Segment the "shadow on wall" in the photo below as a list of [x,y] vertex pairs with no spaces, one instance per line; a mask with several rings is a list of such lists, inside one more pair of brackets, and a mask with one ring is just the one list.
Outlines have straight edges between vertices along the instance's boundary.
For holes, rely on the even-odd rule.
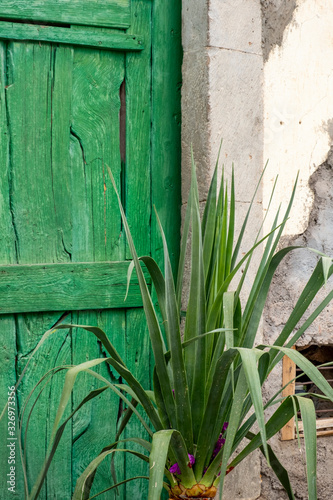
[[293,21],[293,16],[297,6],[297,0],[261,0],[262,20],[262,43],[264,62],[268,60],[270,52],[272,51],[275,46],[282,46],[283,38],[285,30],[289,24]]

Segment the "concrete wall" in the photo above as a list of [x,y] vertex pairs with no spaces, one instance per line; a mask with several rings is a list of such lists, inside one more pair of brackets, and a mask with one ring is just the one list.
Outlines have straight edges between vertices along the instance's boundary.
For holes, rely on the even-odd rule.
[[[183,42],[184,48],[183,83],[183,200],[185,204],[189,185],[190,143],[194,145],[194,152],[198,165],[201,200],[205,200],[210,177],[214,167],[220,140],[224,140],[222,158],[230,174],[231,162],[235,162],[238,210],[242,213],[247,207],[257,181],[267,159],[269,163],[255,206],[257,228],[263,219],[268,203],[275,176],[279,175],[272,214],[280,202],[285,208],[298,171],[300,172],[297,193],[293,209],[285,231],[284,244],[298,244],[310,246],[333,256],[333,225],[332,221],[333,201],[333,154],[331,148],[333,136],[333,3],[329,0],[206,0],[183,0]],[[300,250],[284,263],[275,277],[259,340],[273,343],[317,259],[311,252]],[[229,476],[227,499],[282,499],[287,498],[269,470],[262,464],[260,480],[260,457],[255,455],[239,472]],[[304,468],[296,442],[282,442],[277,438],[272,442],[290,473],[298,499],[307,498]],[[333,499],[333,437],[318,439],[318,499],[329,500]],[[299,344],[333,344],[332,306],[329,306],[315,323],[303,336]],[[265,397],[281,383],[281,370],[277,369],[275,379],[265,389]],[[264,227],[266,232],[270,227],[272,219],[268,217]]]

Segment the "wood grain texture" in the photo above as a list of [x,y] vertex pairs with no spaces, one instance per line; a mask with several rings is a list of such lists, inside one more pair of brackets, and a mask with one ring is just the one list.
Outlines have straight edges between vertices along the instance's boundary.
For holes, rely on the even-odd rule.
[[[97,399],[86,405],[77,413],[73,421],[72,467],[73,475],[73,486],[86,466],[99,454],[103,447],[113,443],[117,428],[120,405],[119,398],[109,389]],[[107,334],[110,340],[122,357],[124,357],[125,347],[125,313],[123,309],[113,311],[111,315],[109,311],[93,312],[83,312],[73,313],[73,322],[88,325],[96,325],[102,328]],[[107,357],[99,342],[95,340],[94,336],[80,329],[73,331],[73,341],[72,360],[74,364],[101,357]],[[81,373],[74,390],[73,397],[73,405],[78,404],[89,391],[103,384],[87,373]],[[110,473],[110,461],[106,460],[99,466],[94,483],[92,494],[96,494],[112,484],[112,479]],[[94,370],[101,374],[108,380],[115,383],[121,383],[119,375],[106,364],[101,364]],[[124,457],[116,457],[117,474],[121,481],[125,474],[125,466]],[[102,500],[125,498],[121,496],[117,497],[114,491],[100,496]],[[126,474],[131,474],[130,469]]]
[[36,25],[5,22],[0,22],[0,39],[27,41],[54,42],[60,44],[67,44],[77,46],[82,46],[107,50],[134,51],[139,51],[143,50],[143,42],[141,38],[135,35],[129,35],[122,33],[112,33],[103,31],[93,32],[83,28],[76,29]]
[[104,0],[104,3],[97,0],[1,0],[0,17],[5,18],[41,21],[69,24],[78,24],[94,26],[128,27],[130,20],[130,0]]
[[[62,231],[57,222],[62,219],[63,204],[61,199],[57,199],[54,189],[53,171],[55,166],[52,151],[53,128],[56,126],[52,119],[53,90],[55,85],[54,76],[57,64],[55,57],[56,50],[49,45],[9,43],[7,50],[7,105],[10,127],[10,190],[10,210],[15,239],[15,259],[18,264],[27,264],[45,262],[69,261],[69,255],[64,249]],[[36,478],[37,471],[41,469],[50,432],[50,427],[55,413],[55,404],[50,396],[59,393],[62,381],[56,377],[46,388],[34,413],[34,417],[29,426],[27,452],[28,478],[31,487]],[[36,345],[42,334],[58,320],[62,313],[16,314],[17,376],[21,373],[31,351]],[[27,373],[21,386],[18,399],[20,406],[42,375],[54,365],[70,362],[70,339],[67,338],[68,332],[61,332],[36,355],[31,370]],[[41,493],[41,499],[54,497],[55,491],[61,498],[69,498],[71,489],[71,470],[66,466],[70,461],[70,451],[62,443],[58,452],[58,468],[63,474],[51,474]],[[68,439],[71,434],[70,427],[65,433],[64,440]],[[63,178],[65,167],[61,160],[60,165],[63,171],[58,174]],[[63,108],[62,115],[65,119],[69,110]],[[71,92],[71,85],[67,82],[67,92]]]
[[[126,163],[125,168],[126,184],[126,213],[139,256],[150,254],[152,208],[151,203],[151,99],[151,29],[152,21],[151,16],[152,6],[150,0],[134,0],[132,4],[132,22],[128,33],[138,32],[143,36],[145,49],[140,53],[126,53]],[[126,362],[133,373],[138,379],[145,389],[150,389],[151,360],[149,336],[145,315],[142,309],[127,309],[126,314]],[[148,480],[137,480],[126,484],[124,498],[129,499],[146,499],[148,494]],[[126,464],[126,472],[132,475],[148,475],[148,465],[144,462],[131,455],[127,454],[125,458]],[[137,418],[133,416],[125,432],[125,436],[138,436],[147,439],[147,433]],[[138,445],[129,444],[130,448],[144,452]],[[131,255],[126,247],[126,257]],[[131,188],[138,185],[138,189]]]
[[[333,435],[333,418],[329,418],[327,419],[317,419],[316,422],[317,436],[329,436]],[[304,426],[302,421],[299,421],[298,424],[300,437],[304,439]],[[296,433],[296,428],[294,431],[295,435]]]
[[[181,2],[177,0],[171,0],[167,2],[160,0],[153,0],[152,5],[153,28],[152,35],[152,201],[155,206],[161,220],[168,243],[171,262],[175,272],[178,259],[179,251],[180,229],[181,179],[181,148],[180,140],[181,110],[180,106],[181,96],[181,66],[182,58],[181,35]],[[152,217],[152,254],[158,261],[162,263],[162,246],[156,219]]]
[[[151,389],[151,375],[152,355],[146,321],[144,313],[142,309],[128,309],[126,313],[126,364],[145,389]],[[142,480],[133,481],[126,484],[126,500],[135,499],[140,499],[145,500],[148,496],[148,480],[140,479]],[[141,475],[145,476],[149,475],[149,468],[147,463],[142,461],[131,455],[127,454],[125,458],[126,462],[126,471],[133,475]],[[127,437],[135,436],[150,440],[148,434],[143,428],[137,417],[133,416],[125,431]],[[129,443],[129,448],[139,451],[146,454],[143,448],[133,443]],[[145,412],[140,412],[143,416]]]
[[[20,283],[21,299],[36,302],[30,307],[39,309],[43,300],[51,302],[53,311],[56,297],[41,292],[47,288],[63,296],[58,312],[50,311],[0,315],[1,360],[5,376],[0,375],[1,388],[20,374],[29,356],[43,333],[58,321],[63,311],[73,307],[73,299],[92,308],[100,300],[95,287],[115,296],[124,285],[128,253],[116,198],[107,180],[106,165],[110,166],[123,200],[139,253],[149,253],[150,247],[155,257],[162,256],[155,226],[151,229],[152,195],[172,245],[171,254],[176,257],[179,240],[179,111],[180,31],[172,31],[180,22],[180,6],[174,1],[166,6],[159,0],[156,6],[148,0],[133,0],[133,17],[130,21],[129,0],[101,4],[94,0],[84,2],[75,0],[25,1],[3,0],[0,9],[0,18],[43,21],[70,24],[132,26],[122,39],[137,33],[144,41],[144,49],[135,53],[82,48],[62,44],[23,42],[0,43],[0,169],[0,215],[3,243],[0,247],[0,262],[4,267],[2,286],[16,286],[7,273],[9,264]],[[39,499],[70,498],[77,478],[88,464],[114,438],[122,408],[117,397],[108,391],[80,411],[67,429]],[[118,308],[72,312],[65,321],[102,326],[119,352],[129,363],[145,387],[149,387],[150,358],[145,318],[141,309],[127,308],[142,302],[124,303],[122,291]],[[42,375],[51,367],[66,363],[78,363],[107,355],[93,335],[78,329],[71,332],[59,331],[36,356],[19,392],[20,405]],[[28,478],[30,487],[42,463],[63,382],[61,374],[47,386],[35,410],[28,435]],[[119,479],[138,473],[146,473],[146,466],[135,459],[118,456],[116,462]],[[85,372],[79,376],[71,403],[73,409],[91,389],[101,384]],[[122,163],[120,148],[120,86],[126,81],[126,154]],[[83,29],[87,40],[109,39],[121,36],[119,30],[87,27]],[[129,483],[119,492],[122,499],[146,498],[146,483]],[[111,483],[109,466],[106,462],[98,469],[93,494],[105,488]],[[46,29],[45,33],[70,32],[77,39],[82,38],[83,27],[60,28],[32,26],[30,31]],[[102,363],[97,370],[115,383],[122,380],[114,370]],[[114,276],[101,272],[105,262],[114,262]],[[137,434],[141,427],[134,419],[128,431]],[[22,475],[18,480],[18,499],[23,498]],[[156,47],[151,46],[151,27],[153,23]],[[100,496],[105,499],[116,498],[113,492]],[[0,499],[6,498],[6,488],[0,488]],[[137,293],[137,286],[134,281],[129,294]],[[155,68],[151,68],[151,48]],[[114,15],[105,14],[110,8]],[[151,16],[154,7],[154,24]]]
[[[73,242],[72,261],[77,262],[87,261],[96,262],[124,259],[125,245],[120,216],[116,198],[113,191],[106,181],[106,165],[110,166],[115,177],[119,190],[121,185],[120,180],[121,166],[119,136],[119,111],[120,107],[119,90],[124,77],[124,54],[82,49],[77,49],[74,56],[72,116],[71,129],[71,171],[74,184],[71,198],[75,212],[72,230]],[[74,420],[72,456],[73,485],[82,471],[101,450],[105,446],[111,443],[116,432],[119,409],[119,399],[109,391],[103,394],[100,407],[93,402],[82,409]],[[79,312],[73,316],[81,324],[101,325],[105,330],[122,357],[124,355],[125,329],[125,309],[113,311],[104,311],[100,314],[95,312]],[[105,356],[99,343],[90,335],[83,331],[79,331],[73,335],[73,351],[72,360],[74,364],[87,360]],[[73,394],[73,404],[77,404],[86,394],[90,390],[100,384],[87,374],[82,374],[81,379]],[[94,484],[94,494],[111,485],[110,468],[107,461],[99,467]],[[112,381],[119,381],[119,376],[103,364],[97,370]],[[124,459],[118,458],[119,477],[124,477]],[[115,498],[115,493],[111,491],[100,498]]]
[[[1,171],[0,180],[0,217],[1,231],[0,262],[4,264],[13,264],[16,262],[15,241],[15,235],[13,226],[10,200],[11,178],[10,147],[10,122],[8,114],[8,105],[6,93],[6,88],[8,83],[7,64],[7,48],[5,44],[0,41],[0,167]],[[1,412],[7,402],[8,386],[15,385],[17,375],[16,370],[17,342],[16,344],[16,325],[14,315],[8,315],[0,319],[0,404]],[[23,476],[20,467],[18,466],[16,478],[17,480],[17,490],[12,495],[13,500],[20,500],[23,489]],[[6,443],[8,436],[7,420],[5,418],[0,424],[0,443]],[[6,473],[0,476],[0,499],[8,497],[7,493]],[[8,466],[8,458],[3,448],[0,454],[0,464],[1,470],[6,471]]]
[[[288,356],[283,356],[282,387],[289,383],[282,392],[282,396],[285,397],[295,394],[295,381],[293,380],[296,376],[296,365]],[[295,439],[295,420],[293,417],[281,430],[281,440],[290,440]]]
[[105,262],[103,263],[75,263],[57,264],[0,266],[0,314],[24,312],[54,311],[115,308],[128,307],[142,307],[142,300],[137,280],[134,271],[129,290],[128,296],[125,303],[128,262]]
[[85,261],[100,261],[123,260],[124,238],[122,232],[122,224],[116,197],[112,187],[106,183],[107,165],[111,168],[119,190],[121,186],[121,166],[119,136],[119,111],[120,107],[119,94],[120,85],[124,78],[124,54],[77,49],[74,56],[72,115],[71,128],[71,168],[73,181],[71,198],[75,213],[73,220],[73,258],[76,262]]
[[[150,251],[150,222],[152,209],[151,204],[151,154],[150,150],[151,136],[151,0],[139,0],[132,3],[132,22],[128,33],[139,32],[144,39],[145,50],[140,53],[126,53],[126,160],[123,166],[124,170],[126,192],[125,197],[127,218],[135,243],[139,255],[148,255]],[[128,247],[126,253],[127,258],[131,258]],[[132,189],[132,186],[138,186],[138,189]]]

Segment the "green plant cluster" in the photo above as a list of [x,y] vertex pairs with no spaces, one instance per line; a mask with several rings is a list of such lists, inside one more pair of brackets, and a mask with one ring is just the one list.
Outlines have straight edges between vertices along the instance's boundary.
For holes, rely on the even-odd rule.
[[[155,363],[153,378],[153,391],[145,389],[129,370],[103,331],[93,326],[80,326],[100,339],[108,354],[109,358],[92,360],[73,367],[66,367],[67,373],[45,464],[28,498],[37,498],[65,427],[74,414],[87,402],[106,390],[113,390],[128,407],[116,438],[91,463],[78,480],[73,499],[88,499],[98,465],[110,454],[131,453],[149,463],[149,485],[148,500],[159,500],[164,486],[172,499],[182,495],[193,496],[209,492],[213,495],[218,485],[222,496],[225,476],[252,452],[260,449],[290,498],[294,497],[288,474],[267,442],[300,410],[303,420],[307,467],[308,493],[311,500],[316,499],[316,418],[312,401],[304,395],[282,397],[280,389],[265,405],[262,396],[262,386],[283,355],[289,356],[332,402],[333,389],[318,370],[298,352],[291,348],[333,297],[333,291],[309,314],[308,308],[333,271],[331,259],[321,256],[289,317],[273,345],[256,345],[256,337],[274,273],[285,256],[297,247],[278,249],[278,244],[291,208],[296,185],[281,224],[277,212],[271,232],[260,239],[260,230],[251,247],[243,256],[239,256],[244,234],[250,219],[255,193],[236,241],[235,222],[236,213],[234,175],[229,190],[222,174],[221,189],[217,189],[218,166],[216,166],[202,220],[200,216],[196,174],[193,160],[191,187],[184,226],[177,278],[175,283],[168,253],[167,243],[159,220],[164,252],[164,272],[150,256],[138,257],[118,194],[119,205],[128,243],[133,260],[129,268],[128,283],[134,268],[137,274]],[[101,381],[103,386],[89,394],[67,419],[63,419],[77,375],[84,370]],[[185,256],[190,233],[191,267],[189,298],[185,311],[184,336],[181,332],[181,302]],[[248,299],[241,304],[241,292],[256,247],[263,249]],[[132,437],[121,439],[121,435],[132,415],[138,418],[147,432],[147,439]],[[99,363],[109,363],[126,383],[114,385],[93,370]],[[142,265],[146,267],[150,275],[159,309],[157,313],[142,270]],[[142,446],[142,453],[126,449],[125,442],[132,441]],[[270,419],[265,420],[265,410],[272,407]],[[245,445],[240,453],[233,455],[243,441]],[[78,326],[61,324],[56,329]],[[53,330],[46,333],[41,343],[52,334]],[[143,408],[146,418],[142,417],[139,407]],[[112,174],[108,173],[117,192]]]

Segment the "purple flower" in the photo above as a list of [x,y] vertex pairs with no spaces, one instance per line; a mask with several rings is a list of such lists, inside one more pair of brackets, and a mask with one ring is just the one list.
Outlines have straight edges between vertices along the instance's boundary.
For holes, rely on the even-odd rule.
[[[178,463],[174,463],[169,469],[169,473],[170,472],[174,474],[180,475],[181,473],[180,467],[179,467]],[[192,468],[192,467],[195,462],[195,458],[193,455],[189,454],[188,453],[189,460],[188,467]]]
[[180,475],[181,473],[178,463],[173,464],[169,469],[169,473],[170,471],[171,473]]
[[189,461],[188,465],[191,469],[192,468],[192,464],[193,466],[195,462],[195,457],[193,455],[189,454],[188,453]]
[[226,430],[227,430],[228,426],[228,422],[224,422],[222,429],[222,430],[216,443],[215,446],[211,459],[210,464],[213,459],[214,459],[221,449],[225,442],[225,438],[223,438],[223,435]]
[[225,442],[225,440],[226,439],[222,438],[222,434],[221,433],[215,445],[215,447],[212,455],[212,459],[214,459],[221,449]]

